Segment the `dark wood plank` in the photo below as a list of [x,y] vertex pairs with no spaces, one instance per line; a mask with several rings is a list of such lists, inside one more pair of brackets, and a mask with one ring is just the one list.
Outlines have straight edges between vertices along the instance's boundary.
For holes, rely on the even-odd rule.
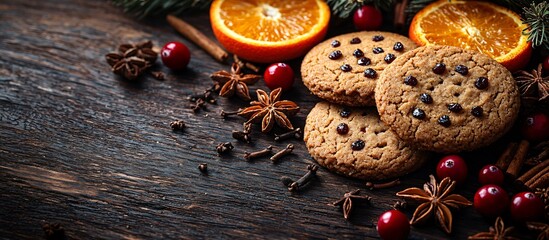
[[[43,235],[42,224],[56,222],[62,224],[69,238],[194,238],[209,237],[232,238],[376,238],[375,222],[380,214],[389,209],[397,198],[394,193],[406,187],[421,185],[435,166],[433,161],[420,171],[404,178],[402,185],[393,189],[371,192],[363,188],[363,182],[342,177],[321,169],[315,182],[303,192],[289,193],[279,179],[283,176],[297,178],[305,172],[306,165],[313,162],[300,139],[274,144],[272,135],[254,134],[254,144],[241,144],[231,138],[231,130],[241,128],[242,118],[222,119],[219,115],[220,109],[233,110],[245,106],[244,102],[219,98],[218,105],[208,105],[207,111],[194,114],[185,96],[204,90],[212,84],[208,74],[230,66],[217,63],[204,52],[175,33],[163,20],[139,21],[125,15],[106,1],[66,0],[3,0],[0,4],[0,235],[4,238],[36,238]],[[142,41],[150,38],[157,46],[172,40],[184,41],[191,49],[192,59],[187,70],[174,74],[158,64],[158,68],[167,73],[167,81],[158,81],[147,75],[141,83],[128,83],[113,75],[103,57],[121,43]],[[337,199],[345,192],[359,188],[374,198],[372,206],[359,208],[349,223],[343,220],[341,211],[327,204]],[[487,229],[488,224],[470,208],[455,214],[453,238],[462,239],[473,233]],[[278,149],[284,148],[288,142],[297,145],[294,154],[273,165],[267,158],[246,162],[242,157],[245,151],[252,151],[272,144]],[[303,110],[293,119],[297,126],[303,126],[306,115],[318,100],[298,81],[293,90],[283,96],[299,103]],[[443,239],[449,237],[433,226],[413,229],[411,238]],[[213,38],[206,11],[183,17]],[[232,141],[236,148],[231,156],[217,157],[215,144]],[[459,192],[471,199],[477,186],[474,175]],[[182,118],[189,127],[181,133],[171,131],[169,121]],[[209,174],[203,175],[197,169],[198,163],[209,163]],[[250,89],[267,88],[261,81]],[[477,171],[483,160],[477,162],[470,171]],[[296,60],[291,63],[297,70],[300,62]],[[413,207],[405,211],[410,217]]]

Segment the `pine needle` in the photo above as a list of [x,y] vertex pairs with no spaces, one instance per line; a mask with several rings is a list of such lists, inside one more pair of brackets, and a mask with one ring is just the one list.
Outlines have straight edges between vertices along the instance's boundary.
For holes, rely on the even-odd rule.
[[538,4],[533,3],[528,7],[523,8],[524,14],[523,22],[529,26],[523,30],[523,34],[528,35],[528,41],[532,41],[532,46],[535,48],[542,47],[549,51],[549,3],[545,2],[536,3]]
[[114,5],[122,8],[125,12],[135,16],[138,18],[142,18],[150,16],[157,16],[161,15],[172,14],[177,15],[185,11],[193,9],[206,9],[210,4],[213,0],[111,0]]
[[327,0],[328,4],[332,10],[333,14],[339,17],[344,19],[349,17],[354,14],[354,10],[358,9],[361,5],[367,5],[371,4],[382,11],[386,12],[390,12],[394,2],[394,0]]

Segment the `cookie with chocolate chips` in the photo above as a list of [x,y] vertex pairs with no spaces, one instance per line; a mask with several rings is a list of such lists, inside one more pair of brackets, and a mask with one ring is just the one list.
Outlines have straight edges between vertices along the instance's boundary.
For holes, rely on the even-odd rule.
[[519,112],[520,98],[517,86],[510,72],[503,66],[486,55],[477,52],[456,47],[442,46],[428,46],[415,49],[404,54],[394,61],[381,75],[377,85],[375,98],[377,107],[382,120],[403,140],[421,149],[445,153],[453,153],[473,150],[493,143],[511,128]]
[[350,106],[375,106],[374,91],[377,79],[382,71],[402,54],[417,47],[415,43],[406,37],[396,34],[387,32],[365,31],[340,35],[327,40],[314,47],[305,57],[302,63],[301,72],[304,85],[314,94],[328,101]]
[[370,180],[380,180],[394,178],[407,174],[420,167],[428,156],[425,152],[413,149],[407,144],[398,138],[380,119],[375,108],[352,108],[326,102],[320,102],[312,109],[307,117],[304,129],[304,141],[311,156],[321,165],[334,172],[351,177]]

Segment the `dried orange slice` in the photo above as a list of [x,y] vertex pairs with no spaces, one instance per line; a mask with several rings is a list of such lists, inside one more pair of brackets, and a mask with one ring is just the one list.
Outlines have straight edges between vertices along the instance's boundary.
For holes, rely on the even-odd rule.
[[295,58],[303,55],[311,48],[323,39],[326,33],[330,17],[330,10],[326,3],[322,0],[213,0],[210,9],[210,19],[213,31],[217,39],[228,51],[237,55],[241,58],[254,62],[267,63],[279,62]]
[[529,61],[532,51],[531,44],[527,40],[527,36],[521,33],[527,26],[521,22],[520,16],[513,12],[500,6],[488,2],[468,1],[454,1],[440,0],[429,5],[415,15],[409,30],[409,37],[420,45],[427,45],[431,44],[455,46],[479,51],[489,56],[505,66],[512,72],[525,66]]

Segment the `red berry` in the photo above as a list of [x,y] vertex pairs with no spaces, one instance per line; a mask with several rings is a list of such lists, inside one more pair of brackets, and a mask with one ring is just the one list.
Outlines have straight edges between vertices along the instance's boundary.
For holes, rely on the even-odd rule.
[[181,70],[185,68],[188,64],[190,60],[190,52],[186,45],[180,42],[170,42],[165,44],[161,51],[161,58],[164,65],[169,68],[173,70]]
[[384,213],[379,217],[377,225],[377,229],[378,233],[382,239],[389,239],[393,240],[402,239],[407,239],[410,231],[410,226],[409,221],[405,214],[397,210],[389,210]]
[[497,166],[493,165],[486,165],[480,170],[478,178],[479,183],[482,185],[492,184],[502,186],[504,182],[504,175],[503,173]]
[[355,27],[358,30],[376,30],[380,28],[382,24],[383,20],[381,12],[373,6],[369,5],[364,5],[357,9],[354,14],[353,18]]
[[272,90],[280,87],[284,90],[289,90],[292,86],[294,82],[294,72],[290,66],[284,63],[274,63],[267,68],[264,73],[264,80],[267,86]]
[[474,199],[474,207],[481,215],[489,217],[495,217],[499,216],[504,213],[507,208],[509,204],[509,198],[506,191],[497,185],[490,184],[479,188],[475,194]]
[[464,160],[460,156],[456,155],[450,155],[442,158],[439,162],[437,166],[436,173],[439,179],[441,180],[447,177],[457,182],[458,185],[465,182],[467,175],[467,166]]
[[543,113],[537,113],[527,116],[522,123],[521,130],[523,137],[530,141],[534,141],[535,142],[544,140],[549,138],[549,117]]
[[545,212],[544,208],[545,206],[541,199],[531,192],[522,192],[517,194],[512,198],[510,208],[511,217],[516,221],[521,222],[534,221],[538,220],[542,218]]

